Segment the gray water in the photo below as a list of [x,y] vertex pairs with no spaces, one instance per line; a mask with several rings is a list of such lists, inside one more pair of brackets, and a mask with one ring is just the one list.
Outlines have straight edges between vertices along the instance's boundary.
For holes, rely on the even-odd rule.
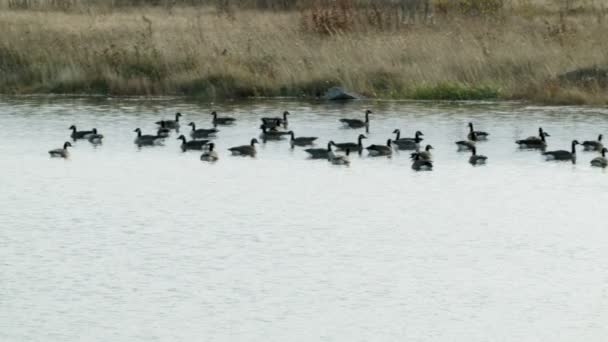
[[[514,140],[536,134],[539,124],[550,133],[549,149],[569,149],[571,139],[594,140],[599,133],[608,133],[608,109],[587,107],[538,107],[515,103],[474,103],[358,102],[342,105],[281,100],[238,103],[188,103],[181,99],[27,98],[0,98],[0,341],[600,341],[608,337],[608,174],[588,164],[598,153],[580,152],[577,164],[544,161],[538,152],[517,150]],[[260,145],[257,158],[230,157],[226,148],[246,143],[258,134],[259,118],[291,110],[290,126],[297,134],[318,136],[320,148],[329,140],[354,141],[360,130],[342,129],[337,118],[361,116],[366,107],[374,110],[367,144],[383,144],[396,127],[409,137],[419,128],[434,147],[435,171],[414,173],[407,153],[397,153],[391,158],[351,157],[350,168],[307,159],[302,147],[291,150],[287,141]],[[157,119],[171,119],[175,110],[184,113],[183,123],[194,121],[201,127],[210,127],[210,110],[237,117],[237,125],[223,128],[215,142],[221,158],[215,165],[199,161],[200,152],[182,153],[174,134],[163,146],[138,149],[133,143],[135,127],[152,134]],[[478,152],[489,157],[488,166],[474,167],[467,163],[469,153],[457,153],[454,141],[465,138],[469,121],[491,134],[488,142],[478,144]],[[80,129],[98,128],[106,137],[101,147],[78,140],[68,160],[48,158],[47,150],[60,147],[68,139],[72,123]]]

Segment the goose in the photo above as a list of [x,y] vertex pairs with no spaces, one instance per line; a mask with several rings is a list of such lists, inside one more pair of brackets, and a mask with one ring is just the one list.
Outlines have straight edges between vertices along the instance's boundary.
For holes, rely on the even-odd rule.
[[585,151],[600,151],[604,148],[602,141],[603,136],[601,133],[598,137],[597,141],[584,141],[582,144],[584,148]]
[[170,129],[166,127],[165,121],[158,121],[160,122],[160,126],[157,131],[157,135],[160,136],[164,138],[168,137],[170,134]]
[[591,166],[598,167],[606,168],[608,165],[608,160],[606,157],[606,152],[608,152],[608,149],[604,147],[601,151],[601,157],[597,157],[590,161]]
[[182,134],[176,139],[178,140],[182,140],[182,142],[181,147],[182,151],[193,150],[202,150],[204,146],[208,144],[209,140],[195,140],[187,141],[185,136]]
[[335,165],[349,165],[350,163],[349,157],[350,151],[351,150],[347,148],[345,151],[345,155],[336,155],[330,154],[330,162]]
[[275,129],[269,130],[266,125],[262,124],[259,128],[263,131],[261,132],[259,137],[265,142],[268,140],[280,140],[285,135],[290,133],[288,132],[280,131]]
[[336,144],[335,142],[331,141],[330,140],[330,144],[334,146],[340,151],[344,151],[347,149],[355,151],[361,151],[363,148],[362,143],[362,139],[367,139],[366,135],[360,134],[358,137],[358,142],[356,143],[349,142],[347,143],[340,143]]
[[229,125],[233,124],[236,120],[235,118],[229,117],[218,117],[218,115],[216,111],[214,111],[210,114],[213,116],[212,123],[215,125]]
[[400,150],[418,150],[419,144],[423,139],[419,137],[424,135],[422,132],[418,131],[415,132],[415,138],[400,138],[400,132],[397,128],[393,133],[397,134],[396,139],[392,141],[396,147]]
[[293,131],[289,131],[291,138],[290,143],[293,149],[294,146],[304,146],[311,145],[315,142],[314,141],[318,139],[317,137],[295,137],[295,133]]
[[365,148],[367,149],[370,156],[387,156],[392,154],[391,141],[391,139],[388,139],[386,145],[371,145]]
[[419,153],[415,153],[414,152],[413,157],[412,169],[416,171],[431,171],[433,167],[433,163],[430,161],[421,159],[421,157]]
[[162,136],[154,135],[142,135],[141,128],[137,128],[133,131],[137,133],[137,136],[134,142],[136,144],[141,146],[144,145],[153,145],[162,142],[163,137]]
[[92,134],[93,134],[93,131],[77,131],[77,129],[75,125],[73,125],[68,128],[73,131],[72,132],[70,136],[70,137],[75,140],[88,138],[87,137]]
[[216,161],[219,159],[218,155],[216,151],[214,151],[215,144],[213,143],[209,143],[208,146],[209,149],[201,155],[200,159],[203,161],[207,161],[212,162]]
[[477,137],[476,132],[473,131],[473,133],[470,137],[470,140],[467,140],[457,141],[456,144],[458,147],[458,151],[471,151],[474,147],[475,149],[475,144],[477,140]]
[[229,150],[233,155],[250,156],[255,156],[256,154],[255,144],[259,143],[258,142],[257,139],[253,138],[250,143],[250,145],[244,145],[230,148]]
[[65,142],[62,148],[55,149],[48,151],[51,157],[55,157],[66,158],[69,156],[68,147],[72,147],[71,143],[69,142]]
[[477,155],[475,146],[473,146],[473,148],[471,150],[472,154],[470,158],[469,159],[469,163],[472,165],[482,165],[486,163],[487,159],[487,157],[483,155]]
[[192,139],[203,138],[212,137],[216,135],[216,134],[220,131],[215,128],[207,129],[196,129],[196,126],[194,122],[191,122],[187,125],[192,127],[192,130],[190,131],[190,135]]
[[551,160],[566,161],[570,160],[574,162],[576,158],[576,145],[580,144],[577,140],[573,140],[571,146],[571,152],[565,150],[561,150],[545,152],[543,154],[546,158],[547,160]]
[[515,144],[518,144],[520,148],[537,149],[542,149],[546,148],[547,144],[545,138],[545,137],[550,136],[549,134],[543,131],[542,127],[540,127],[539,130],[539,135],[538,137],[534,136],[521,140],[517,140]]
[[311,159],[329,159],[329,152],[331,152],[331,143],[328,143],[327,148],[313,148],[305,149],[305,151],[309,154]]
[[99,144],[103,141],[101,140],[105,137],[101,134],[98,134],[98,132],[96,128],[93,128],[92,130],[92,134],[88,135],[87,137],[88,141],[94,144]]
[[474,140],[472,138],[474,134],[476,137],[477,141],[483,140],[487,140],[489,133],[482,131],[475,131],[474,128],[473,123],[469,121],[468,126],[470,130],[470,131],[468,135],[468,139],[470,140]]
[[422,160],[432,161],[432,155],[430,151],[431,149],[435,149],[430,145],[426,145],[425,150],[420,152],[416,152],[411,154],[411,158],[414,159],[416,158],[416,155]]
[[268,125],[266,126],[270,128],[275,127],[280,125],[282,124],[287,126],[288,122],[287,116],[291,114],[287,111],[283,111],[283,117],[264,117],[261,119],[263,123],[263,124]]
[[179,118],[183,115],[179,112],[178,111],[175,115],[175,120],[161,120],[156,122],[156,124],[169,129],[175,129],[179,128]]
[[372,112],[371,110],[366,110],[365,113],[365,121],[358,119],[340,119],[339,121],[343,123],[346,126],[350,128],[361,128],[365,127],[369,125],[369,115],[373,113]]

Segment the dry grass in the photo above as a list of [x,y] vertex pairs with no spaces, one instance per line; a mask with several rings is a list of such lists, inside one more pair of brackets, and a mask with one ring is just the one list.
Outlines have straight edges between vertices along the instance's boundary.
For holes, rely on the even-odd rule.
[[455,98],[478,98],[491,97],[528,99],[553,103],[607,103],[606,89],[598,87],[567,88],[552,81],[558,74],[581,67],[608,64],[608,42],[603,38],[608,27],[603,10],[563,12],[548,10],[541,12],[538,3],[515,8],[509,7],[497,15],[469,17],[436,13],[423,20],[404,23],[402,17],[382,26],[356,18],[347,30],[331,30],[322,34],[307,27],[307,11],[263,11],[238,9],[226,14],[208,6],[182,7],[140,7],[113,9],[90,7],[69,11],[33,10],[0,10],[0,93],[107,93],[124,95],[181,94],[206,97],[283,96],[314,96],[335,83],[372,97],[399,98]]

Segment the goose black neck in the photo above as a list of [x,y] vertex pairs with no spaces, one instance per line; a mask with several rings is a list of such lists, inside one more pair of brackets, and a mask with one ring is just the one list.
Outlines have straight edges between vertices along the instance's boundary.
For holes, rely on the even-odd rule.
[[71,145],[67,142],[65,142],[64,145],[63,149],[66,150],[68,146],[69,146]]
[[400,138],[400,130],[397,130],[396,133],[396,139],[394,140],[399,140]]
[[181,115],[179,112],[175,114],[175,122],[179,122],[179,118]]
[[291,141],[295,140],[295,135],[293,131],[291,131],[289,132],[291,137]]
[[603,148],[601,153],[602,157],[606,158],[604,157],[606,157],[606,153],[607,149]]
[[471,133],[475,132],[474,131],[474,128],[472,123],[469,123],[469,128]]
[[192,131],[195,131],[196,129],[196,127],[194,123],[191,123],[192,129]]
[[184,144],[186,143],[186,138],[184,136],[180,136],[179,139],[181,139]]
[[369,112],[366,112],[365,115],[365,122],[368,123],[369,123]]
[[573,141],[571,147],[572,145],[572,153],[573,155],[576,154],[576,142]]
[[603,136],[601,133],[598,137],[598,142],[601,142],[603,137]]

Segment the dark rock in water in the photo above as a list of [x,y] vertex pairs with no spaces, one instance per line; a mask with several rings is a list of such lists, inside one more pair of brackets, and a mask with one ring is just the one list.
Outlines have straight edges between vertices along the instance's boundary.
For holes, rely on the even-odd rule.
[[341,87],[333,87],[329,89],[328,89],[325,95],[324,96],[325,99],[330,100],[350,100],[359,99],[359,96],[353,93],[348,92]]
[[604,88],[608,87],[608,66],[593,66],[591,67],[581,68],[571,71],[565,73],[558,76],[558,80],[565,85],[571,85],[585,87],[591,87],[598,86]]

